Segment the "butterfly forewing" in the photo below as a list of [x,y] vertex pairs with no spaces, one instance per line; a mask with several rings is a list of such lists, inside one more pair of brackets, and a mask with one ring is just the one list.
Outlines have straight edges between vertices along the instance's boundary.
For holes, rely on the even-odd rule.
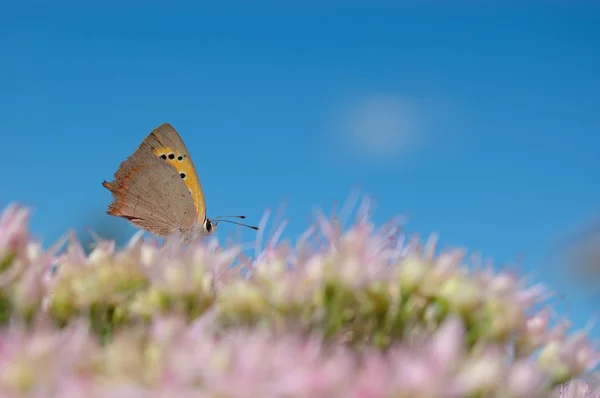
[[182,139],[175,129],[169,124],[165,123],[153,130],[146,138],[143,142],[151,147],[152,151],[156,157],[174,167],[185,184],[194,203],[199,223],[202,223],[206,216],[206,206],[203,191],[194,164],[188,151]]

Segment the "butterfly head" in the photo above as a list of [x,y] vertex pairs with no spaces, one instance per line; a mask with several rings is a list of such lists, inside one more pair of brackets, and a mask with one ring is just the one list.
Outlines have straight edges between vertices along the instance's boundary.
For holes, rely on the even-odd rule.
[[205,218],[202,223],[198,223],[190,230],[180,230],[179,233],[183,238],[184,243],[188,243],[194,239],[199,236],[208,236],[214,234],[216,231],[220,222],[225,222],[243,226],[254,230],[258,230],[258,227],[245,224],[225,219],[223,218],[239,218],[243,219],[246,216],[221,216],[211,219]]
[[201,223],[197,223],[190,229],[179,229],[177,233],[181,238],[184,244],[186,244],[196,239],[196,238],[203,237],[211,235],[216,232],[218,222],[213,221],[207,218]]
[[216,230],[218,226],[218,221],[219,220],[213,221],[209,219],[207,217],[201,227],[203,235],[210,235],[217,231]]

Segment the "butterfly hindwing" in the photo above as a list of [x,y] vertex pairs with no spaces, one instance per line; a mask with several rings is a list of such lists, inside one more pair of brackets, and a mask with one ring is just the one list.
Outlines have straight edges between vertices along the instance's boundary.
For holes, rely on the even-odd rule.
[[108,214],[125,218],[138,227],[143,228],[158,236],[167,236],[174,233],[190,233],[196,223],[197,217],[196,207],[188,188],[175,168],[155,156],[150,145],[144,141],[136,151],[122,163],[116,172],[114,182],[104,182],[103,186],[110,190],[113,196],[113,203],[109,206]]

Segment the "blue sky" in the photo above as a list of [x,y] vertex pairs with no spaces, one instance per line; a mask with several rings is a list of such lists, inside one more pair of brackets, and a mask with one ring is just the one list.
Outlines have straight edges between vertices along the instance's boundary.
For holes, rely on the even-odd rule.
[[[423,234],[441,232],[441,245],[463,245],[492,258],[500,266],[522,255],[521,271],[548,283],[567,297],[576,327],[584,325],[597,304],[588,291],[568,284],[545,260],[554,240],[598,214],[600,207],[600,46],[600,6],[476,7],[287,7],[123,8],[109,7],[38,8],[3,4],[0,13],[0,131],[4,146],[0,205],[16,200],[33,207],[32,231],[49,244],[71,227],[96,226],[128,236],[136,231],[125,222],[104,215],[111,196],[101,185],[154,127],[168,121],[180,132],[190,150],[207,196],[209,216],[238,213],[257,224],[266,208],[276,208],[287,199],[286,216],[291,220],[286,235],[295,237],[306,228],[313,209],[346,199],[356,185],[378,201],[374,220],[380,223],[402,213],[411,217],[406,230]],[[218,234],[223,238],[236,230],[223,223]],[[246,229],[243,239],[252,240],[254,232]]]

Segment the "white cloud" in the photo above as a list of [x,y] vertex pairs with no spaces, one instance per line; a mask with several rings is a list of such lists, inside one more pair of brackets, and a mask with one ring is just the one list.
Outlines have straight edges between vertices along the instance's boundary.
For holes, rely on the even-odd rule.
[[423,141],[418,111],[410,101],[399,96],[385,95],[378,95],[365,98],[350,105],[341,115],[337,128],[338,138],[350,153],[372,160],[384,160],[396,157],[412,150]]

